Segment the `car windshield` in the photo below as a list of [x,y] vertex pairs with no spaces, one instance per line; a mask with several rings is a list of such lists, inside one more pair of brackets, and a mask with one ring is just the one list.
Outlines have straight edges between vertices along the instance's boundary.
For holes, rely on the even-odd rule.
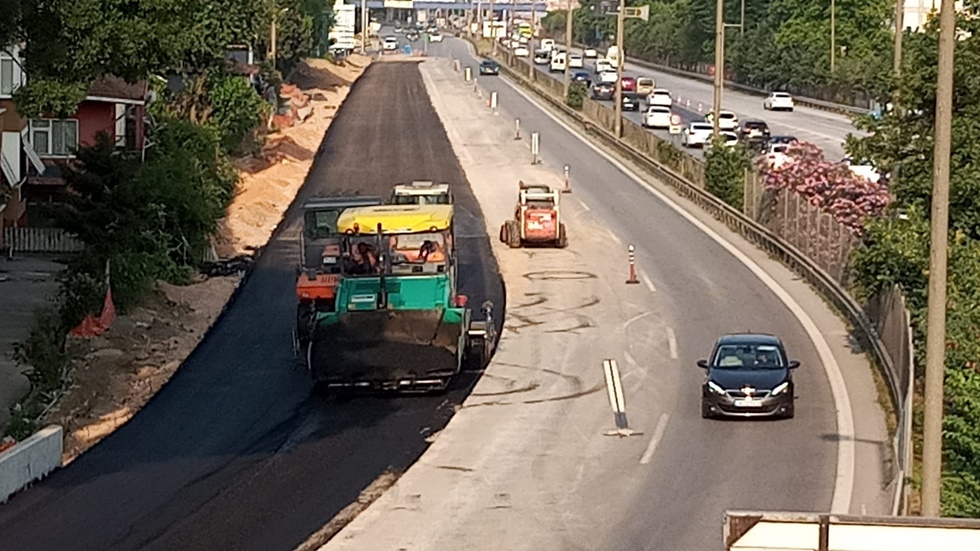
[[788,94],[784,93],[774,93],[773,96],[775,98],[785,99],[790,97]]
[[666,107],[660,106],[653,106],[649,108],[648,112],[655,113],[670,113],[670,109]]
[[742,343],[738,344],[725,344],[718,347],[713,362],[714,367],[722,369],[742,369],[746,370],[759,369],[781,369],[785,367],[783,359],[777,346],[766,344]]
[[691,131],[709,131],[707,132],[713,131],[713,126],[705,124],[691,124]]

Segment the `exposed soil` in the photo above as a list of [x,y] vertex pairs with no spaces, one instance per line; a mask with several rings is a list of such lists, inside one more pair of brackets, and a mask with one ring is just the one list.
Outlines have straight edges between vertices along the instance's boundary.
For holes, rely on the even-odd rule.
[[[167,382],[208,331],[240,282],[240,275],[205,278],[187,286],[174,286],[161,282],[144,306],[118,319],[103,336],[89,339],[71,339],[69,348],[74,358],[73,384],[57,407],[46,416],[45,423],[61,424],[65,430],[64,465],[69,463],[127,421]],[[300,109],[300,118],[293,125],[269,135],[260,155],[234,161],[242,176],[237,192],[229,207],[227,217],[220,221],[215,247],[219,257],[224,259],[250,253],[266,243],[305,180],[318,148],[350,86],[363,72],[370,62],[368,57],[352,55],[342,67],[325,60],[310,60],[299,67],[290,80],[298,90],[292,93],[293,102],[313,109]]]

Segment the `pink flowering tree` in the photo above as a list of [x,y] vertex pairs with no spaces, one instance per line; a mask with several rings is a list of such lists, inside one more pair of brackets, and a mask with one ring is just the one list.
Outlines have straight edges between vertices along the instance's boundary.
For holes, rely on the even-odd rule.
[[834,163],[826,160],[821,149],[812,143],[804,142],[795,142],[786,149],[784,162],[774,164],[768,156],[761,156],[756,162],[757,168],[764,177],[764,185],[769,189],[798,193],[814,205],[829,213],[840,223],[856,234],[863,234],[865,221],[870,217],[878,216],[889,203],[889,193],[886,185],[881,179],[877,183],[854,173],[844,162]]

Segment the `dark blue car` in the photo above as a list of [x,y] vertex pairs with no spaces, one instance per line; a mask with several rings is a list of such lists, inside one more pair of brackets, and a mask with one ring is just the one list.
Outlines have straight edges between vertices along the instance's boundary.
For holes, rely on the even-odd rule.
[[589,83],[591,79],[591,74],[587,71],[574,71],[570,76],[571,82],[576,82]]

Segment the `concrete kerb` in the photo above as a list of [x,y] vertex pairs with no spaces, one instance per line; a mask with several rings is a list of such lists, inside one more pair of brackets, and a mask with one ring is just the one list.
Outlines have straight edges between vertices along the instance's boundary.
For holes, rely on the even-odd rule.
[[[521,73],[502,63],[503,70],[511,79],[541,98],[558,111],[578,124],[588,133],[599,138],[608,146],[640,165],[684,196],[723,222],[731,229],[772,255],[792,270],[801,275],[842,314],[851,322],[862,342],[871,350],[875,366],[888,382],[893,410],[899,411],[895,384],[886,365],[891,361],[880,338],[857,301],[827,274],[799,251],[765,228],[675,173],[670,169],[640,154],[555,98],[549,96],[527,81]],[[900,468],[893,478],[895,497],[893,502],[898,503],[904,490],[904,473]],[[907,441],[911,435],[897,435]],[[897,511],[900,507],[896,506],[892,508]]]
[[4,503],[13,495],[61,466],[63,449],[63,427],[56,425],[50,425],[0,454],[0,503]]

